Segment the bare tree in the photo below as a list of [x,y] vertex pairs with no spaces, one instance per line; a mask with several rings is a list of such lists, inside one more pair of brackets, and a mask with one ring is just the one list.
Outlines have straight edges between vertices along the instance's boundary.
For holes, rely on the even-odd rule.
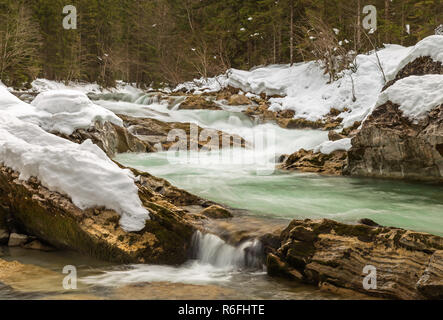
[[5,80],[6,73],[11,74],[19,70],[27,74],[30,79],[34,78],[38,73],[39,69],[31,63],[31,58],[34,58],[37,53],[38,47],[40,43],[40,36],[37,30],[37,26],[33,21],[30,12],[22,1],[12,2],[9,12],[2,14],[0,21],[0,79]]

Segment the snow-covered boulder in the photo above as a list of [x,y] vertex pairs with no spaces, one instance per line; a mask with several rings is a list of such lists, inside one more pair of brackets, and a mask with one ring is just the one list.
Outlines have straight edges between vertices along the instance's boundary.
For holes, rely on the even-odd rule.
[[64,134],[70,135],[77,129],[86,129],[92,126],[97,122],[103,123],[108,122],[113,123],[119,126],[123,126],[123,121],[110,111],[93,103],[84,93],[73,90],[51,90],[39,94],[31,104],[40,115],[40,126],[50,132],[58,132]]
[[390,81],[399,79],[411,75],[421,75],[433,73],[435,74],[439,74],[443,73],[443,35],[432,35],[420,41],[413,47],[410,50],[404,58],[400,60],[396,68],[390,72],[387,73],[387,80]]
[[[33,235],[58,248],[69,248],[98,258],[114,261],[140,263],[148,262],[177,264],[185,261],[187,257],[186,253],[194,230],[183,218],[183,213],[178,211],[169,198],[155,192],[153,188],[161,184],[160,180],[144,173],[122,168],[107,157],[103,151],[89,140],[78,144],[49,133],[36,124],[17,118],[14,114],[20,114],[23,119],[33,119],[41,113],[53,111],[48,103],[44,110],[36,111],[37,107],[28,105],[17,99],[4,88],[0,88],[0,229],[5,230],[5,214],[29,234]],[[185,204],[198,205],[202,200],[163,183],[165,187],[161,190],[167,190],[176,197],[190,200]]]

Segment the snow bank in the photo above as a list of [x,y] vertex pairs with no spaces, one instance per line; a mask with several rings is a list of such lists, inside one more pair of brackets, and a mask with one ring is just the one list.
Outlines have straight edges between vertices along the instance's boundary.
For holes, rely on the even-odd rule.
[[212,78],[208,78],[194,79],[193,81],[189,81],[178,85],[173,91],[178,92],[184,91],[185,92],[193,92],[197,94],[205,92],[217,92],[221,90],[227,86],[227,79],[228,81],[227,75],[220,75]]
[[443,35],[434,35],[425,38],[416,44],[410,51],[400,62],[393,72],[387,74],[388,81],[393,80],[399,71],[405,67],[409,63],[420,57],[428,56],[435,61],[443,63]]
[[44,79],[35,79],[31,84],[32,88],[30,91],[39,93],[54,90],[73,90],[81,92],[86,94],[89,93],[124,93],[136,96],[144,93],[144,91],[138,88],[131,84],[126,83],[122,81],[116,81],[116,88],[109,88],[105,89],[96,83],[76,82],[72,81],[68,83]]
[[80,145],[58,137],[47,132],[35,124],[18,119],[10,111],[14,109],[20,110],[15,114],[20,114],[24,117],[27,106],[31,119],[35,114],[35,109],[16,98],[0,85],[0,163],[15,170],[20,172],[20,179],[26,180],[33,176],[38,178],[44,186],[51,190],[65,194],[71,197],[73,203],[81,209],[99,206],[114,210],[121,215],[120,224],[125,231],[139,231],[145,226],[145,220],[149,218],[149,212],[143,207],[138,194],[138,189],[134,182],[135,178],[129,170],[123,170],[110,160],[103,151],[89,140]]
[[[385,83],[383,75],[378,66],[376,53],[366,54],[358,55],[356,59],[358,69],[356,73],[345,71],[339,80],[329,83],[329,78],[316,62],[297,63],[292,66],[288,65],[271,65],[263,67],[259,67],[249,71],[231,69],[217,81],[213,79],[201,79],[186,83],[176,88],[199,92],[204,91],[217,91],[229,85],[240,89],[245,92],[256,94],[265,93],[269,96],[276,95],[284,97],[270,99],[272,112],[287,109],[295,111],[295,118],[303,118],[313,121],[320,120],[334,108],[342,111],[347,110],[339,115],[343,119],[343,127],[349,127],[356,121],[362,121],[375,104],[380,93]],[[398,63],[410,53],[411,49],[398,45],[385,45],[385,47],[377,52],[385,73],[390,74],[396,70]],[[356,101],[353,101],[352,82],[354,83]]]
[[399,108],[405,116],[412,120],[418,120],[426,116],[426,114],[434,108],[442,104],[443,104],[443,75],[426,75],[422,76],[410,76],[397,81],[391,86],[381,93],[375,107],[377,107],[389,101],[390,101],[400,106]]
[[89,99],[84,93],[72,90],[53,90],[39,94],[31,104],[39,114],[39,125],[47,131],[52,132],[58,132],[70,135],[77,129],[87,129],[96,122],[104,122],[108,121],[123,127],[123,121],[112,112],[104,108],[93,103]]
[[313,152],[320,152],[324,154],[329,154],[335,151],[340,151],[338,150],[344,151],[348,151],[352,148],[351,139],[349,138],[345,138],[340,140],[334,141],[327,141],[321,144],[313,150],[315,151]]
[[79,128],[87,129],[97,121],[102,122],[108,121],[123,127],[123,121],[112,112],[91,102],[85,94],[78,91],[68,90],[50,91],[44,92],[37,96],[31,105],[27,104],[11,94],[4,86],[0,86],[0,111],[4,111],[22,120],[38,125],[48,132],[57,132],[69,135]]

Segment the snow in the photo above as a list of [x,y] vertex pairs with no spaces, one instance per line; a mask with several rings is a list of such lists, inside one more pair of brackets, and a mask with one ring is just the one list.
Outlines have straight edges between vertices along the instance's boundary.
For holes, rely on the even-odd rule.
[[[278,95],[284,98],[270,98],[271,105],[270,110],[275,111],[290,109],[295,111],[295,118],[304,118],[311,121],[321,120],[333,108],[343,111],[345,108],[349,111],[341,113],[339,117],[343,118],[343,126],[348,127],[353,125],[355,121],[362,121],[368,112],[374,105],[385,83],[381,72],[378,67],[375,52],[368,55],[358,55],[356,59],[358,67],[357,73],[345,72],[342,78],[330,83],[328,77],[316,62],[299,63],[292,66],[288,65],[274,65],[263,67],[250,71],[232,70],[228,79],[227,84],[247,92],[258,94],[264,92],[269,96]],[[386,45],[384,49],[377,52],[385,72],[390,72],[396,68],[398,61],[408,53],[410,49],[397,45]],[[351,75],[354,81],[356,101],[353,100]]]
[[77,129],[86,129],[92,126],[95,122],[99,122],[103,123],[107,121],[123,127],[123,121],[112,112],[102,107],[95,104],[82,92],[71,90],[51,90],[39,94],[31,104],[39,114],[39,125],[47,131],[52,132],[59,132],[64,134],[71,135]]
[[74,204],[81,209],[103,206],[116,211],[121,217],[120,224],[125,231],[138,231],[144,228],[146,218],[149,219],[149,212],[144,208],[138,195],[138,189],[134,182],[135,178],[129,170],[123,170],[107,157],[103,151],[89,140],[81,144],[77,144],[51,134],[45,131],[37,125],[28,121],[19,119],[14,115],[19,115],[24,119],[28,118],[34,120],[36,115],[40,115],[36,108],[18,100],[4,87],[0,83],[0,163],[21,173],[19,179],[26,180],[32,176],[38,178],[44,187],[68,195]]
[[189,81],[178,85],[173,91],[176,92],[184,91],[185,92],[189,92],[193,91],[195,95],[196,94],[206,92],[217,92],[221,90],[227,86],[227,75],[221,75],[216,77],[210,78],[206,78],[194,79],[193,81]]
[[340,140],[334,141],[327,141],[321,144],[314,149],[314,152],[320,152],[324,154],[331,154],[332,152],[341,150],[344,151],[348,151],[352,148],[351,139],[349,138],[345,138]]
[[[265,93],[269,96],[282,96],[269,99],[271,111],[276,111],[289,109],[295,111],[295,118],[302,118],[313,121],[320,120],[334,108],[343,112],[339,116],[343,121],[343,126],[348,127],[353,125],[355,121],[362,121],[373,107],[385,83],[383,75],[378,66],[376,53],[372,52],[368,54],[357,55],[356,61],[359,69],[354,73],[348,70],[344,72],[341,78],[329,84],[329,77],[325,75],[319,64],[313,61],[289,65],[272,65],[255,68],[248,71],[231,69],[225,74],[215,78],[199,79],[178,86],[175,91],[183,90],[196,93],[207,92],[216,92],[228,86],[238,88],[251,94],[258,94]],[[399,62],[410,53],[411,49],[398,45],[385,45],[385,47],[377,52],[385,73],[389,74],[395,71]],[[355,101],[353,100],[352,85],[352,79],[355,86]]]
[[425,75],[421,76],[411,76],[399,80],[389,87],[380,95],[375,107],[377,107],[389,101],[400,106],[399,108],[405,116],[414,121],[424,118],[429,111],[443,103],[443,75]]
[[435,61],[443,63],[443,35],[434,35],[425,38],[417,43],[404,58],[400,60],[400,62],[395,70],[387,75],[388,81],[394,79],[398,72],[402,69],[409,63],[420,57],[427,56],[431,58]]
[[37,92],[39,93],[54,90],[73,90],[81,92],[86,94],[89,93],[124,93],[130,95],[136,96],[140,95],[144,93],[144,91],[134,86],[136,85],[126,83],[122,81],[117,81],[115,88],[111,88],[105,89],[96,83],[77,82],[71,81],[67,83],[39,78],[33,81],[31,85],[32,87],[31,92]]
[[70,135],[77,129],[81,128],[86,129],[90,127],[96,122],[103,122],[108,121],[120,126],[124,123],[112,112],[91,102],[87,96],[79,91],[67,90],[56,90],[43,92],[37,96],[31,105],[27,104],[8,92],[4,87],[0,86],[1,101],[0,106],[0,111],[4,111],[22,120],[38,125],[48,132],[55,132]]

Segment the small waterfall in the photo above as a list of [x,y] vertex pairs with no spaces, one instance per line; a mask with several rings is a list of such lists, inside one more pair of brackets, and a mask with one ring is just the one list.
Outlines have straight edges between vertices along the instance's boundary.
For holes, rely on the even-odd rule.
[[236,247],[230,245],[215,235],[211,234],[204,234],[198,230],[193,237],[192,244],[193,258],[204,264],[209,264],[216,267],[227,268],[246,268],[263,269],[263,248],[261,242],[257,239],[245,241]]
[[160,102],[160,95],[158,92],[154,92],[152,93],[148,93],[139,97],[133,101],[133,103],[138,104],[144,105],[148,105],[155,104]]

